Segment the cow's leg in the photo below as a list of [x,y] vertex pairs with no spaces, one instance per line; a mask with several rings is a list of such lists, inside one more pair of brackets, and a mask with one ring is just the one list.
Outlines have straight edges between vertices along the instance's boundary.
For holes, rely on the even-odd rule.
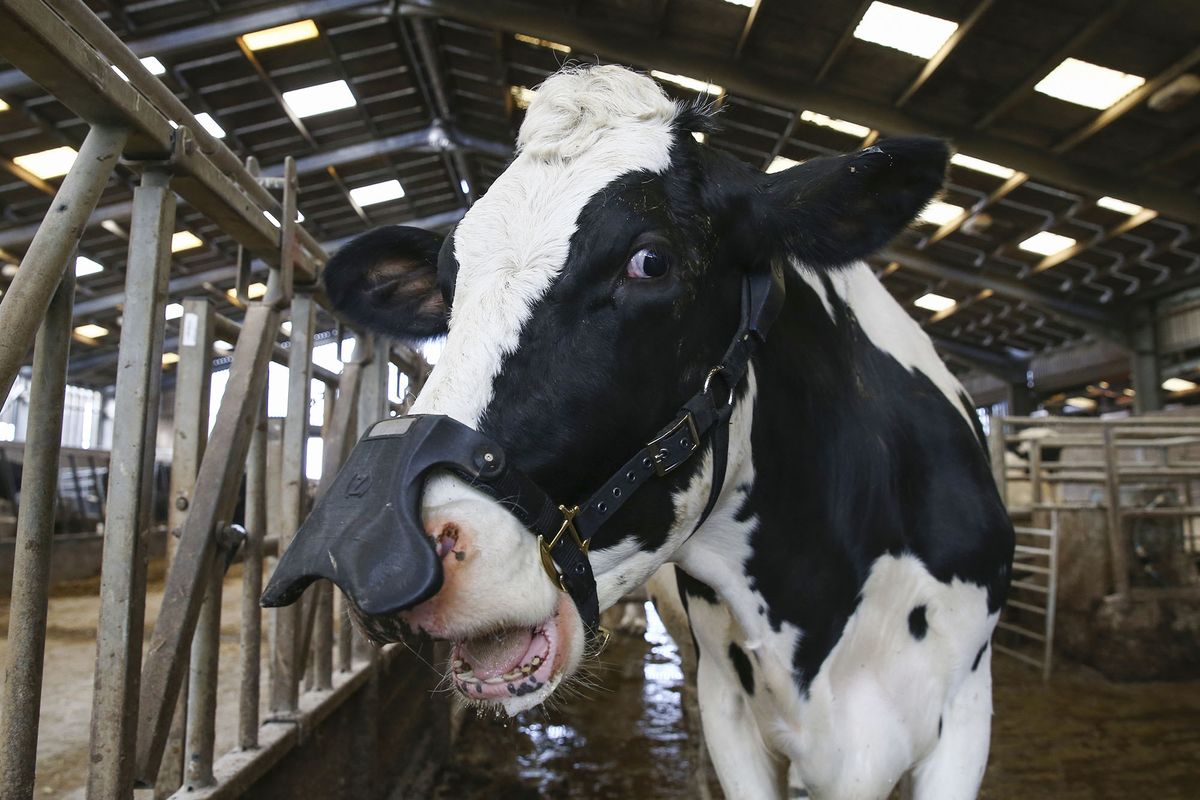
[[764,742],[751,706],[755,671],[750,658],[734,641],[731,615],[723,604],[689,598],[688,615],[699,651],[697,679],[701,719],[710,757],[727,800],[780,800],[786,796],[788,762],[772,753]]
[[971,800],[977,796],[988,758],[992,713],[991,648],[989,644],[975,663],[975,667],[965,678],[954,695],[947,703],[941,721],[939,740],[933,751],[912,769],[913,800]]

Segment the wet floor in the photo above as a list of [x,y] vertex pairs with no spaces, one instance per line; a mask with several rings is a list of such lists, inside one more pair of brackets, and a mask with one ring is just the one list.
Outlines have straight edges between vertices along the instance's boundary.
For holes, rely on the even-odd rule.
[[498,798],[505,800],[626,800],[630,798],[688,799],[701,796],[696,777],[704,771],[683,713],[683,675],[676,647],[658,620],[652,617],[644,637],[616,634],[601,657],[601,664],[579,685],[553,707],[536,709],[509,721],[479,718],[469,711],[435,797],[439,800]]
[[[683,684],[677,649],[652,617],[645,638],[617,635],[603,656],[605,665],[591,680],[595,684],[550,710],[535,710],[508,722],[467,716],[436,796],[437,800],[534,800],[657,798],[661,800],[704,797],[696,777],[702,765],[691,744],[682,703]],[[1115,684],[1086,668],[1060,663],[1049,686],[1044,686],[1035,671],[1002,656],[995,657],[995,715],[991,759],[980,798],[994,800],[1200,800],[1200,682]],[[722,797],[713,784],[711,797]]]

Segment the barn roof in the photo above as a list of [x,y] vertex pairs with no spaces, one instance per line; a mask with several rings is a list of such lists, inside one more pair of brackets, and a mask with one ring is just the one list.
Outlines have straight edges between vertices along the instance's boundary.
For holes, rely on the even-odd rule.
[[[411,3],[311,0],[283,4],[248,0],[90,0],[90,6],[138,55],[162,65],[162,79],[195,114],[208,114],[236,154],[255,157],[266,174],[280,174],[285,156],[297,158],[304,225],[318,241],[333,246],[370,226],[397,222],[445,228],[504,170],[522,115],[522,95],[566,62],[617,63],[661,71],[668,92],[688,100],[704,89],[720,97],[722,127],[707,143],[757,166],[853,149],[891,134],[932,133],[952,137],[961,154],[941,204],[873,262],[885,284],[957,366],[1019,376],[1027,358],[1089,339],[1127,344],[1127,321],[1146,303],[1200,284],[1200,98],[1186,93],[1200,63],[1200,6],[1190,0],[1058,0],[897,0],[905,7],[958,25],[916,55],[855,36],[872,2],[853,0],[594,0],[586,3],[551,0],[417,0]],[[88,126],[22,73],[0,69],[0,98],[11,107],[0,113],[0,250],[11,266],[20,261],[59,179],[31,176],[19,156],[81,143]],[[97,323],[111,333],[75,346],[72,381],[100,385],[112,382],[134,174],[119,167],[80,243],[80,254],[103,268],[78,279],[76,324]],[[200,243],[174,253],[170,299],[205,292],[239,315],[226,291],[235,284],[237,244],[195,210],[181,203],[176,230],[192,232]],[[1047,96],[1036,86],[1067,58],[1125,73],[1131,91],[1104,109]],[[342,81],[349,89],[344,108],[301,118],[293,91]],[[245,34],[293,24],[294,41],[265,48]],[[913,305],[930,293],[958,302],[939,311]],[[394,194],[397,180],[404,196],[372,203],[358,189]],[[337,103],[336,91],[315,101]]]

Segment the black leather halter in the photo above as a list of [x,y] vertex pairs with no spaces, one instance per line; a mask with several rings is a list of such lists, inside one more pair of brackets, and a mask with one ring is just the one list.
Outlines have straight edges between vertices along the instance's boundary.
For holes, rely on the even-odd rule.
[[784,305],[785,284],[780,264],[745,276],[739,329],[719,364],[709,370],[701,388],[657,435],[620,467],[602,487],[577,506],[558,503],[524,472],[509,464],[502,448],[483,434],[442,415],[416,415],[382,420],[368,431],[284,553],[261,599],[265,607],[294,603],[312,581],[325,577],[339,586],[364,615],[381,616],[411,608],[433,596],[442,586],[441,562],[421,520],[420,509],[425,480],[435,469],[450,472],[501,503],[538,539],[543,567],[553,582],[571,597],[591,638],[601,633],[596,585],[588,554],[592,538],[641,487],[678,469],[710,441],[713,447],[713,478],[708,500],[696,528],[710,515],[724,484],[728,447],[728,427],[737,393],[751,359]]

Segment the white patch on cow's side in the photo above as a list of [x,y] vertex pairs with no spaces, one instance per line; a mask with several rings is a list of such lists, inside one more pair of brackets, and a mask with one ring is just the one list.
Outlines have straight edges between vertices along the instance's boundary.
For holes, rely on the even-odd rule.
[[669,166],[676,106],[651,79],[614,65],[554,74],[539,89],[527,112],[518,139],[518,156],[465,216],[454,233],[454,251],[459,267],[449,331],[442,354],[410,413],[442,413],[474,428],[492,399],[494,380],[507,356],[516,350],[521,332],[535,304],[544,296],[564,267],[581,210],[600,190],[621,176],[639,169],[661,174]]
[[[985,588],[955,579],[949,585],[934,579],[915,555],[884,556],[876,560],[862,589],[860,603],[813,682],[797,716],[780,721],[787,730],[780,739],[785,751],[796,761],[805,783],[817,797],[851,800],[884,797],[911,765],[929,756],[938,744],[938,721],[949,709],[958,711],[955,734],[965,739],[987,733],[990,716],[990,703],[965,701],[956,706],[961,690],[980,691],[969,682],[978,675],[970,669],[980,645],[988,639],[998,617],[988,614]],[[908,617],[914,608],[924,605],[928,629],[921,640],[910,633]],[[987,741],[963,742],[956,750],[956,755],[987,752]],[[928,797],[959,797],[934,791]],[[982,764],[963,767],[972,774]]]
[[[965,391],[938,355],[929,337],[888,292],[865,263],[860,262],[828,273],[834,290],[851,311],[870,341],[880,350],[890,355],[910,372],[919,372],[933,382],[972,429],[974,424],[959,396]],[[802,278],[807,270],[803,265],[792,263]]]

